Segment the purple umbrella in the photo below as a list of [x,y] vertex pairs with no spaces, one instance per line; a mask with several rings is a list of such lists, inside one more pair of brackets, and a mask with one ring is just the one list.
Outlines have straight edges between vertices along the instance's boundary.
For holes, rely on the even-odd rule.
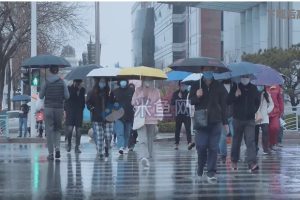
[[284,82],[284,80],[280,73],[278,72],[274,69],[268,66],[266,66],[261,64],[257,64],[257,67],[261,69],[261,71],[260,72],[256,74],[256,79],[251,81],[253,82],[252,83],[256,85],[265,85],[269,86],[274,85],[282,85]]

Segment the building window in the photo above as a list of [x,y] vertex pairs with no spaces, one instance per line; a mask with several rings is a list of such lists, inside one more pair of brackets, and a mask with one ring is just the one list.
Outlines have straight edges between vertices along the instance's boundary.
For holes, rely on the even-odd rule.
[[173,43],[181,43],[185,42],[186,38],[186,26],[185,22],[181,22],[183,23],[174,23],[173,26]]
[[185,13],[186,7],[184,6],[177,5],[173,5],[173,14],[181,14]]
[[185,59],[186,57],[186,51],[180,51],[178,52],[174,51],[173,54],[173,62],[179,59]]

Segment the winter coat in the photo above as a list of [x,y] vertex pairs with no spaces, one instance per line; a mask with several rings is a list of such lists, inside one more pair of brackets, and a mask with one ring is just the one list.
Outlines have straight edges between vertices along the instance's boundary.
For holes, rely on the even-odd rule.
[[105,113],[106,111],[115,101],[114,97],[113,92],[110,92],[108,87],[101,89],[97,86],[94,86],[92,90],[88,93],[86,103],[88,110],[90,110],[91,114],[91,121],[94,122],[103,122],[103,123],[107,122],[105,119]]
[[220,82],[213,80],[209,87],[206,84],[202,79],[201,87],[203,91],[203,96],[201,97],[197,97],[196,93],[199,88],[199,85],[196,85],[192,88],[190,96],[192,105],[195,105],[195,109],[196,111],[202,109],[207,109],[208,117],[208,123],[210,124],[219,123],[228,124],[227,117],[227,108],[226,101],[227,93],[225,87]]
[[124,115],[121,119],[122,121],[127,122],[133,122],[134,114],[134,110],[132,105],[131,104],[132,97],[134,93],[134,90],[128,86],[124,88],[120,88],[120,87],[114,90],[115,99],[120,105],[124,110]]
[[278,118],[283,114],[284,110],[284,104],[283,97],[282,92],[283,94],[282,88],[281,90],[280,86],[271,86],[267,87],[267,91],[271,96],[274,104],[274,108],[270,114],[268,115],[271,117],[278,117]]
[[69,86],[68,89],[70,94],[70,98],[65,102],[66,120],[66,125],[71,126],[81,127],[83,119],[83,112],[85,105],[85,88],[81,88],[79,89],[73,86]]
[[39,96],[41,100],[42,99],[45,97],[44,104],[45,108],[63,108],[64,106],[64,100],[67,100],[69,97],[69,92],[67,87],[65,83],[59,76],[55,75],[51,75],[47,77],[46,82],[41,88]]
[[262,118],[262,121],[256,124],[269,124],[269,115],[273,109],[274,108],[274,104],[272,99],[270,95],[271,94],[267,94],[269,95],[268,101],[269,99],[269,104],[267,101],[265,97],[264,96],[264,92],[262,92],[261,95],[261,101],[260,106],[257,112],[257,114],[260,113]]
[[[144,110],[146,114],[145,115],[145,124],[157,124],[158,120],[162,120],[163,116],[162,104],[161,103],[160,93],[158,89],[150,87],[151,88],[141,87],[137,87],[133,95],[131,103],[135,108],[137,113],[142,110],[137,106],[146,105],[145,109]],[[148,96],[145,96],[146,93],[148,93]]]
[[[190,117],[188,106],[186,103],[187,103],[187,99],[188,93],[187,91],[182,91],[178,90],[174,92],[171,101],[171,105],[175,106],[176,117]],[[177,95],[179,95],[179,92],[181,92],[182,96],[181,98]]]
[[234,83],[229,93],[227,101],[228,105],[233,105],[233,117],[234,119],[243,120],[253,120],[255,119],[255,115],[260,105],[260,95],[257,89],[257,87],[250,83],[246,86],[240,83],[238,86],[241,91],[241,96],[237,97],[235,95],[237,88],[237,84]]

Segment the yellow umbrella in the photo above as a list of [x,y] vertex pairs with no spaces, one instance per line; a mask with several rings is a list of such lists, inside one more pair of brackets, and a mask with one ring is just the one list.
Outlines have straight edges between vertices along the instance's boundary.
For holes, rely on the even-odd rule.
[[155,68],[143,66],[138,66],[140,67],[130,67],[121,69],[117,77],[122,78],[133,79],[137,79],[150,78],[154,80],[160,80],[167,79],[167,77],[165,73],[162,70]]

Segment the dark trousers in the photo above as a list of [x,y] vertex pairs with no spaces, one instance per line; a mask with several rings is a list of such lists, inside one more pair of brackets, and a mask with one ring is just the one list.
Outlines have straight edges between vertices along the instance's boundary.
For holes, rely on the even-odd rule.
[[75,126],[68,126],[68,132],[67,136],[68,146],[71,146],[72,137],[73,133],[73,129],[75,128],[76,135],[75,138],[76,136],[75,142],[76,140],[75,148],[79,148],[80,144],[81,136],[80,128]]
[[231,158],[232,162],[237,163],[239,159],[240,155],[240,152],[241,142],[244,136],[245,143],[247,148],[247,161],[249,165],[257,164],[256,163],[256,155],[255,134],[255,121],[253,120],[249,120],[243,121],[235,119],[234,119],[233,123],[234,129],[234,134],[232,140]]
[[268,152],[269,150],[268,151],[269,145],[269,125],[267,124],[259,124],[261,125],[256,125],[255,128],[255,140],[256,148],[257,152],[259,150],[258,146],[259,136],[259,130],[261,127],[262,133],[262,144],[263,150],[264,152]]
[[206,163],[207,161],[207,169],[208,173],[207,174],[209,177],[214,176],[217,170],[217,157],[218,153],[220,136],[222,130],[222,124],[220,123],[216,123],[214,124],[210,124],[206,127],[194,131],[196,132],[195,137],[196,147],[198,155],[198,174],[199,176],[203,174],[203,170]]
[[182,123],[184,124],[186,132],[187,140],[188,143],[191,143],[192,139],[191,138],[191,118],[188,116],[182,116],[178,115],[180,116],[176,116],[176,121],[175,119],[176,123],[175,136],[175,143],[178,144],[179,144],[180,138],[180,133],[182,125]]

